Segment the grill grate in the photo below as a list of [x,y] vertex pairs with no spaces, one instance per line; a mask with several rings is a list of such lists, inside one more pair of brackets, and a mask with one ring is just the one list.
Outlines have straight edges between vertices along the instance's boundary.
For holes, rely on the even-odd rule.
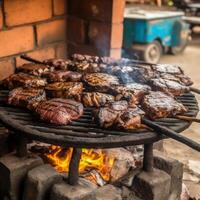
[[[91,112],[93,108],[86,108],[82,117],[68,125],[64,126],[58,126],[40,121],[36,116],[26,110],[21,109],[8,106],[5,106],[5,103],[1,103],[4,101],[8,91],[0,91],[0,120],[9,128],[19,131],[26,135],[26,137],[48,143],[59,145],[76,147],[99,148],[110,148],[122,146],[131,145],[143,144],[156,141],[163,138],[154,132],[146,129],[126,130],[105,129],[99,128],[97,124],[93,122]],[[155,121],[160,125],[166,126],[169,128],[177,132],[181,132],[189,127],[190,123],[185,121],[173,118],[164,118]],[[180,97],[178,97],[178,101],[183,103],[188,109],[188,112],[184,115],[189,116],[196,116],[199,110],[197,101],[194,95],[190,93],[187,93]]]

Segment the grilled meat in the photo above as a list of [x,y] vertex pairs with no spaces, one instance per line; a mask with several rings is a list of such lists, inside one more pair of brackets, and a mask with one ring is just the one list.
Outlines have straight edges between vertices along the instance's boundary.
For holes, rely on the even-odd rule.
[[116,100],[121,100],[123,99],[128,101],[130,107],[134,106],[140,102],[144,95],[148,93],[151,89],[149,86],[141,84],[135,83],[130,83],[132,84],[122,85],[116,86],[111,89],[111,91],[115,96],[116,94]]
[[145,115],[144,110],[143,112],[140,108],[136,107],[134,108],[129,108],[121,115],[120,116],[117,120],[116,123],[119,128],[128,129],[133,129],[140,128],[141,126],[141,116],[144,116]]
[[163,118],[167,117],[174,116],[177,114],[181,114],[187,111],[187,109],[180,103],[179,103],[171,96],[162,92],[159,92],[151,91],[150,94],[146,95],[143,100],[142,106],[146,114],[152,119]]
[[48,72],[44,74],[43,75],[44,79],[45,77],[49,83],[56,82],[61,82],[70,81],[74,82],[81,81],[82,77],[82,74],[81,74],[77,72],[70,71],[58,70],[60,71]]
[[96,56],[85,55],[79,54],[73,54],[72,56],[72,60],[76,62],[81,62],[86,61],[88,63],[99,63],[100,61],[100,57]]
[[173,74],[173,75],[184,74],[184,73],[180,66],[168,64],[158,64],[156,65],[152,65],[153,70],[158,73]]
[[115,76],[110,75],[102,73],[93,73],[89,74],[86,74],[83,78],[83,79],[86,84],[88,88],[99,92],[106,92],[112,87],[115,85],[119,85],[119,81],[117,77]]
[[150,82],[151,85],[153,90],[157,91],[161,91],[166,93],[173,94],[175,96],[179,96],[185,93],[185,92],[189,92],[189,87],[183,85],[175,81],[163,79],[162,78],[158,78],[156,79],[152,79]]
[[132,108],[128,108],[128,103],[125,101],[117,101],[119,102],[114,102],[109,104],[104,107],[99,108],[99,109],[94,112],[94,117],[95,121],[97,121],[101,127],[105,128],[112,127],[116,127],[124,129],[130,129],[139,128],[141,125],[141,116],[145,115],[144,114],[144,112],[140,109],[138,107]]
[[14,74],[9,77],[5,80],[4,79],[4,84],[7,88],[12,89],[17,87],[34,88],[39,88],[43,87],[47,84],[46,80],[38,77],[22,73],[17,73],[19,74]]
[[88,73],[93,73],[100,72],[101,70],[101,64],[95,63],[91,63],[84,61],[79,63],[77,62],[76,61],[71,69],[72,69],[72,70],[80,72],[85,74]]
[[25,73],[32,74],[30,75],[40,76],[44,73],[46,72],[53,71],[53,67],[47,65],[39,64],[27,63],[29,64],[25,64],[19,67],[18,66],[18,71]]
[[73,120],[75,120],[81,117],[83,113],[83,105],[80,103],[72,100],[66,99],[62,99],[57,98],[46,101],[43,101],[39,103],[38,104],[36,107],[35,112],[39,115],[40,119],[57,125],[66,125],[72,121]]
[[47,85],[45,88],[46,92],[48,97],[53,98],[68,98],[73,99],[80,100],[80,95],[82,94],[83,90],[83,84],[80,82],[55,82],[57,83],[52,83]]
[[11,91],[10,92],[8,98],[8,104],[20,107],[26,107],[33,102],[39,101],[46,100],[46,96],[44,90],[42,89],[25,88],[18,87],[20,88],[16,88]]
[[46,64],[52,66],[56,69],[59,70],[67,70],[69,66],[73,65],[73,62],[71,60],[57,59],[48,59],[43,61],[45,65]]
[[82,94],[82,104],[83,102],[84,106],[89,107],[99,107],[104,105],[109,102],[113,102],[114,100],[114,96],[108,94],[96,92],[86,92]]

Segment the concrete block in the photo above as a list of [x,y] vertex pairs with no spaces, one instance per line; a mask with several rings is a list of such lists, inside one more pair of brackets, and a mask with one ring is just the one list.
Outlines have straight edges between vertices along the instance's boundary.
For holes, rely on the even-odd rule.
[[79,180],[78,184],[74,186],[67,184],[67,182],[63,182],[55,184],[52,189],[50,197],[50,200],[95,200],[94,192],[97,187],[96,185],[85,179],[79,178]]
[[15,154],[8,154],[0,158],[0,196],[4,196],[4,195],[8,196],[10,200],[21,200],[22,198],[21,194],[22,196],[23,187],[26,175],[27,175],[28,171],[39,165],[43,164],[43,162],[41,158],[32,154],[22,158],[17,157]]
[[170,193],[169,200],[176,200],[180,199],[180,197],[182,189],[182,185],[183,169],[183,164],[176,160],[168,157],[165,154],[158,151],[154,151],[154,167],[161,170],[165,171],[166,173],[170,175],[171,179],[170,188]]
[[47,164],[46,165],[42,165],[35,168],[29,171],[27,177],[25,185],[25,189],[23,197],[23,200],[39,200],[48,199],[49,192],[53,184],[58,183],[56,182],[61,182],[62,178],[61,174],[55,171],[53,167],[51,165]]
[[170,189],[170,183],[171,179],[169,175],[166,173],[157,169],[155,169],[151,172],[147,172],[143,171],[137,175],[136,176],[133,182],[133,184],[132,188],[138,197],[144,200],[168,200]]

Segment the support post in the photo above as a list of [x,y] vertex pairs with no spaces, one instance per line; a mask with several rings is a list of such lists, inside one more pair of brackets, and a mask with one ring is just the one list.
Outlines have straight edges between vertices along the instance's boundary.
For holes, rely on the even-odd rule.
[[151,144],[144,144],[144,151],[143,166],[143,170],[147,172],[152,172],[153,170],[153,143],[149,143]]
[[79,165],[81,157],[82,150],[78,148],[74,148],[73,151],[72,156],[69,167],[69,171],[68,182],[70,185],[76,185],[78,183],[79,173]]
[[25,157],[27,154],[27,138],[20,133],[21,134],[17,134],[17,141],[16,152],[18,157]]

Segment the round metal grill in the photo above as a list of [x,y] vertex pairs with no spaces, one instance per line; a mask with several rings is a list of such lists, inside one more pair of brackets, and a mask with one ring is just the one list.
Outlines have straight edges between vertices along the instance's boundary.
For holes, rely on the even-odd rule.
[[[58,126],[47,123],[41,121],[29,111],[18,108],[6,106],[4,103],[0,103],[0,120],[9,128],[19,132],[23,134],[28,138],[52,144],[75,147],[88,148],[109,148],[132,145],[144,144],[157,141],[158,140],[163,139],[163,137],[155,132],[148,129],[123,130],[111,129],[105,129],[99,128],[97,124],[93,122],[91,113],[93,108],[86,108],[82,117],[68,125],[64,126]],[[189,116],[196,116],[199,110],[197,102],[195,96],[191,93],[187,93],[180,97],[178,97],[178,101],[184,104],[188,109],[188,112],[184,115]],[[155,121],[160,125],[166,126],[169,128],[177,132],[181,132],[189,127],[190,123],[185,121],[173,118],[164,118]],[[6,91],[0,91],[0,102],[4,102],[1,100],[6,96]]]

